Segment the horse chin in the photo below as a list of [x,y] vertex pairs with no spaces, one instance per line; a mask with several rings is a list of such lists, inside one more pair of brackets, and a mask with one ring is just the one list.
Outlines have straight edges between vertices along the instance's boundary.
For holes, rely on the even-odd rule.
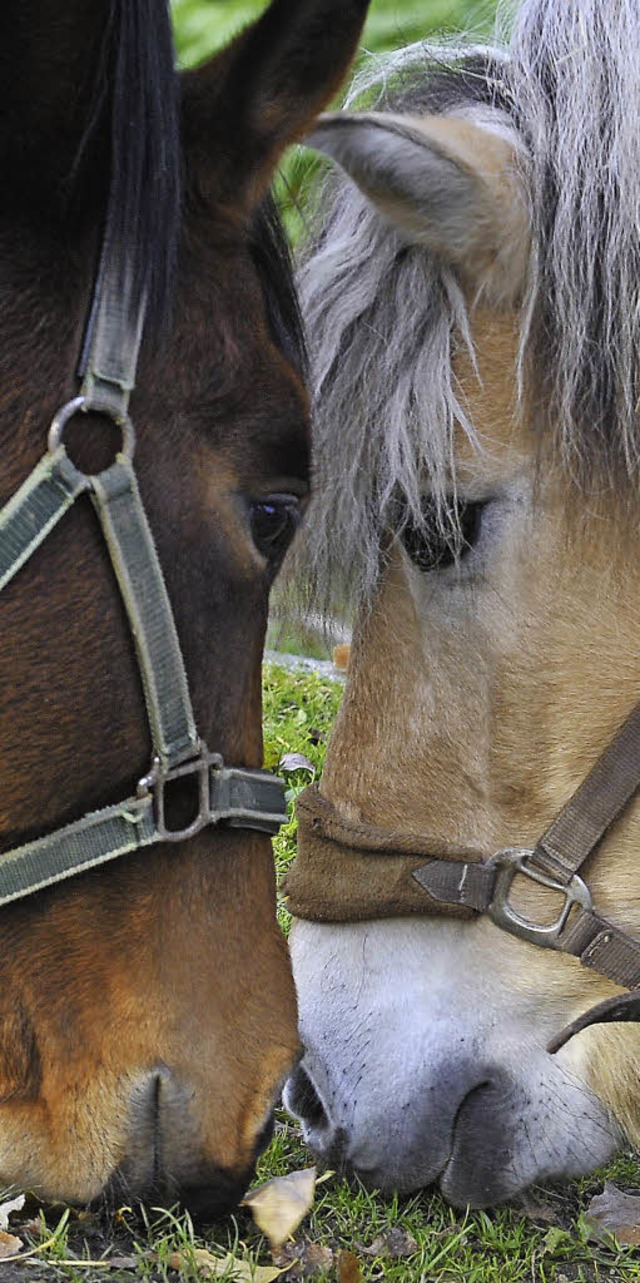
[[129,1129],[125,1156],[113,1172],[98,1200],[108,1207],[116,1207],[125,1202],[168,1207],[180,1202],[196,1219],[210,1221],[225,1216],[238,1205],[252,1178],[258,1146],[257,1140],[253,1152],[233,1167],[223,1166],[214,1156],[205,1152],[197,1120],[192,1111],[193,1087],[185,1085],[163,1065],[159,1065],[136,1085],[129,1109]]
[[159,1172],[142,1183],[129,1162],[125,1161],[113,1174],[99,1198],[92,1200],[94,1206],[114,1211],[125,1202],[135,1207],[140,1205],[169,1208],[178,1203],[197,1221],[208,1223],[224,1218],[237,1208],[253,1177],[256,1168],[252,1165],[240,1173],[234,1173],[211,1164],[203,1164],[199,1172],[192,1171],[188,1181],[181,1181],[168,1172]]
[[584,1134],[573,1137],[559,1121],[563,1108],[558,1108],[558,1125],[553,1127],[554,1101],[548,1103],[543,1130],[539,1125],[539,1116],[520,1084],[514,1084],[515,1119],[501,1099],[502,1086],[499,1081],[473,1091],[463,1102],[456,1119],[451,1156],[439,1179],[442,1195],[455,1207],[490,1207],[519,1195],[534,1183],[577,1178],[612,1155],[621,1139],[594,1098],[586,1097],[583,1103]]

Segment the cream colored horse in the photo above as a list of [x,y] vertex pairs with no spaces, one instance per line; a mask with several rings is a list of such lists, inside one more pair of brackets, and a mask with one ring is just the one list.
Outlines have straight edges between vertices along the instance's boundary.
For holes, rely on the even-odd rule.
[[[308,536],[319,587],[355,592],[357,618],[345,699],[329,747],[321,791],[345,819],[491,855],[502,847],[532,846],[587,773],[640,696],[640,555],[637,394],[640,329],[640,63],[640,4],[622,0],[603,15],[598,0],[529,0],[519,15],[510,48],[430,65],[423,49],[395,59],[399,84],[370,111],[329,116],[310,140],[347,171],[328,200],[324,227],[302,275],[317,375],[320,494]],[[506,934],[485,916],[462,922],[436,912],[351,914],[344,884],[338,908],[321,910],[302,863],[292,879],[292,952],[306,1054],[285,1095],[313,1149],[384,1189],[410,1190],[435,1181],[453,1204],[492,1204],[541,1179],[573,1176],[594,1169],[627,1137],[640,1141],[640,1034],[634,1025],[587,1028],[553,1057],[546,1044],[569,1020],[618,989],[571,958]],[[591,858],[585,875],[598,911],[640,939],[640,810],[634,800]],[[513,891],[519,911],[537,921],[548,919],[554,895],[520,877]]]

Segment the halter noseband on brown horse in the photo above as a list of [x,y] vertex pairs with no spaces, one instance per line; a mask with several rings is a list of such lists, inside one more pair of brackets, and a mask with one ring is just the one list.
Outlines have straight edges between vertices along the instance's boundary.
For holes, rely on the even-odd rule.
[[[133,463],[135,437],[127,406],[134,383],[145,314],[144,299],[135,304],[130,271],[112,251],[107,230],[81,361],[81,393],[56,414],[49,432],[47,453],[0,513],[0,590],[12,579],[80,494],[88,493],[97,512],[132,631],[153,746],[151,770],[139,783],[134,797],[93,813],[44,837],[0,854],[0,906],[109,860],[155,843],[186,840],[206,826],[223,824],[273,833],[287,820],[283,783],[269,772],[224,766],[221,756],[210,752],[197,732],[180,645],[160,564],[138,489]],[[93,412],[110,418],[122,431],[122,446],[112,465],[96,476],[79,471],[67,455],[63,438],[66,424],[74,415]],[[191,777],[196,798],[190,823],[177,831],[169,826],[165,798],[171,783]]]
[[[572,797],[533,848],[507,848],[486,859],[479,851],[449,848],[422,838],[345,820],[314,785],[298,797],[298,855],[286,879],[289,910],[297,916],[313,920],[341,922],[393,916],[436,913],[468,919],[485,913],[498,927],[521,939],[577,957],[584,965],[633,992],[602,1002],[566,1027],[547,1049],[554,1053],[573,1035],[593,1023],[640,1019],[640,943],[593,910],[589,889],[580,874],[590,855],[636,793],[640,782],[640,708],[638,704]],[[564,901],[556,921],[540,925],[518,914],[509,899],[513,882],[518,874],[559,893]]]

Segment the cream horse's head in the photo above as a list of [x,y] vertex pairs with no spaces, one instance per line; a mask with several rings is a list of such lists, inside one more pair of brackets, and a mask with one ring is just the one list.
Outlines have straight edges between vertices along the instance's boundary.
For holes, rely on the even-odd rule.
[[[428,67],[423,49],[396,60],[400,86],[377,110],[329,116],[311,139],[349,175],[333,185],[322,231],[302,275],[318,383],[318,467],[321,489],[308,532],[320,585],[356,589],[357,617],[346,693],[329,749],[321,791],[345,820],[490,854],[503,847],[532,846],[587,773],[640,696],[640,547],[637,398],[640,339],[640,4],[629,0],[603,12],[597,0],[533,0],[523,6],[509,50],[470,54],[455,65]],[[384,1189],[409,1190],[436,1181],[453,1204],[491,1205],[536,1181],[587,1173],[610,1155],[625,1134],[640,1139],[640,1034],[633,1024],[588,1028],[551,1056],[548,1041],[589,1006],[619,991],[572,958],[506,934],[484,916],[461,922],[437,913],[350,912],[349,867],[336,861],[335,922],[297,919],[291,943],[306,1054],[285,1095],[313,1148]],[[585,875],[598,911],[640,940],[640,807],[633,801],[590,858]],[[546,890],[524,879],[514,892],[522,914],[545,921]],[[292,906],[317,920],[301,866]]]

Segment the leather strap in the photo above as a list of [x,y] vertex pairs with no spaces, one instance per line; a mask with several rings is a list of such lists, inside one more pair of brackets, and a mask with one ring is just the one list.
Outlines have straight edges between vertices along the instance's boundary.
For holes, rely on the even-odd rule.
[[[514,914],[498,921],[497,925],[515,935],[545,947],[550,947],[578,958],[582,964],[624,987],[633,988],[640,985],[640,943],[598,914],[577,904],[571,909],[564,927],[550,943],[546,942],[542,933],[544,929],[531,922],[529,935],[517,927],[524,921]],[[435,860],[413,872],[413,877],[424,889],[432,900],[447,906],[460,904],[494,918],[495,892],[500,866],[496,863],[454,865],[440,860]],[[524,867],[519,871],[527,877]],[[555,889],[562,890],[560,882]],[[535,868],[532,857],[530,867]]]
[[[531,851],[525,852],[518,872],[565,892],[574,884],[584,885],[578,874],[596,847],[636,793],[640,784],[640,705],[637,705],[581,784]],[[593,910],[590,904],[574,904],[550,946],[580,959],[582,964],[624,987],[634,989],[640,985],[640,943]],[[433,900],[447,904],[462,903],[490,916],[505,930],[545,946],[544,930],[533,924],[523,930],[523,920],[503,903],[496,913],[496,889],[501,868],[500,853],[484,864],[466,865],[464,872],[440,860],[434,860],[413,874]]]
[[566,883],[581,868],[605,834],[625,808],[640,786],[640,704],[637,704],[588,774],[536,845],[532,859],[535,864],[555,878]]
[[130,264],[123,262],[117,248],[112,243],[108,220],[78,371],[82,396],[89,408],[106,411],[117,421],[127,417],[130,394],[135,387],[136,373],[146,313],[146,302],[144,298],[136,306],[133,295],[133,274]]
[[[0,513],[0,588],[6,585],[31,556],[79,495],[90,492],[104,535],[133,636],[154,751],[151,770],[138,787],[137,795],[0,856],[0,906],[83,871],[156,842],[187,840],[206,825],[226,824],[274,834],[288,819],[283,782],[267,772],[225,767],[219,755],[211,754],[197,732],[180,645],[162,571],[133,470],[134,431],[128,416],[129,395],[133,388],[145,313],[144,299],[134,308],[131,274],[112,252],[107,234],[81,364],[82,392],[59,411],[49,429],[48,452]],[[62,437],[66,424],[73,416],[91,411],[107,414],[122,429],[123,445],[113,465],[95,477],[82,474],[67,457]],[[184,788],[190,776],[195,788],[194,815],[186,828],[175,832],[168,823],[165,804],[167,789],[177,782]]]
[[547,1044],[547,1051],[551,1054],[556,1054],[570,1039],[583,1030],[597,1023],[630,1022],[640,1021],[640,993],[636,991],[606,1000],[595,1006],[569,1024]]

